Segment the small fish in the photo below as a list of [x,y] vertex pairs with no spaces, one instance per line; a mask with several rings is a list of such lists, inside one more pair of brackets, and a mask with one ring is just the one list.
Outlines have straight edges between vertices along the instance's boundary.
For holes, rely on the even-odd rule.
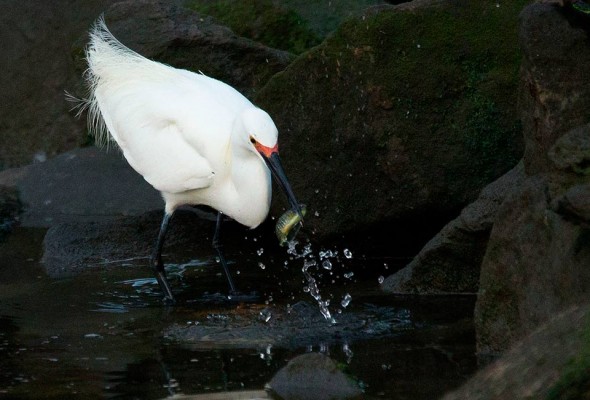
[[294,238],[302,225],[302,216],[305,216],[306,212],[306,205],[300,204],[301,215],[296,211],[292,209],[285,212],[278,220],[276,224],[275,231],[280,244],[282,247],[286,243]]

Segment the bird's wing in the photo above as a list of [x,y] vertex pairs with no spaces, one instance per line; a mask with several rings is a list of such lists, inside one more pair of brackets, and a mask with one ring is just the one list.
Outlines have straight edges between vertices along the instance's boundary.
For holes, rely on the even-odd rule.
[[133,168],[158,190],[173,193],[206,187],[211,184],[216,168],[211,165],[219,162],[217,155],[227,149],[233,116],[238,108],[246,106],[249,102],[230,87],[211,78],[181,70],[149,60],[122,45],[108,30],[103,20],[99,19],[90,35],[90,44],[86,54],[89,66],[86,75],[91,91],[87,104],[89,111],[89,124],[99,143],[114,139]]
[[106,127],[121,149],[131,166],[159,191],[175,193],[207,187],[211,184],[215,174],[211,165],[205,156],[203,147],[198,140],[187,141],[186,124],[182,122],[182,111],[180,107],[184,102],[183,91],[170,85],[147,80],[142,82],[129,82],[119,85],[115,90],[110,86],[98,86],[95,91],[95,96]]

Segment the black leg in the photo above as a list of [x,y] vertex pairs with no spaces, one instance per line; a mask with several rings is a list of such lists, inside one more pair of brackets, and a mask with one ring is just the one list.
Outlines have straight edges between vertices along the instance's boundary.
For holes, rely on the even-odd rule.
[[155,247],[151,257],[151,265],[154,270],[157,280],[163,292],[166,301],[171,302],[175,302],[174,297],[172,293],[168,282],[166,278],[166,274],[161,255],[166,233],[168,228],[169,222],[173,214],[165,213],[161,225]]
[[221,212],[218,212],[215,231],[212,243],[213,247],[216,251],[223,268],[229,284],[230,290],[230,294],[234,294],[237,293],[236,289],[224,256],[222,251],[222,247],[220,240],[220,231],[223,215]]

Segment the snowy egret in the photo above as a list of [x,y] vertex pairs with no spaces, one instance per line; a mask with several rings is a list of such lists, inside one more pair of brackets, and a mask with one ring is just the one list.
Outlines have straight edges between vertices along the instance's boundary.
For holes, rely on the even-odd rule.
[[165,202],[165,213],[150,261],[166,300],[175,301],[168,282],[161,255],[167,229],[171,218],[177,208],[183,205],[207,205],[218,211],[213,244],[227,277],[231,293],[236,290],[222,252],[219,238],[222,213],[251,228],[257,227],[267,217],[271,199],[271,172],[286,195],[292,209],[301,215],[301,211],[282,167],[278,153],[278,131],[271,117],[229,85],[209,77],[149,60],[126,47],[111,34],[101,17],[91,30],[86,56],[89,67],[85,75],[91,92],[83,104],[89,110],[88,123],[98,143],[116,142],[129,164],[155,188],[160,191]]

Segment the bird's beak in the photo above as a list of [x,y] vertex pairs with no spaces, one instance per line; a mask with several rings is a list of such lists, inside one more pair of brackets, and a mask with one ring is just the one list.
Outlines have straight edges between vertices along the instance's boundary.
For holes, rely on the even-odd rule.
[[255,147],[262,157],[272,173],[277,182],[286,195],[292,210],[298,213],[303,221],[303,217],[300,206],[296,199],[285,173],[280,159],[278,153],[278,145],[271,148],[262,145],[258,143],[256,143]]

